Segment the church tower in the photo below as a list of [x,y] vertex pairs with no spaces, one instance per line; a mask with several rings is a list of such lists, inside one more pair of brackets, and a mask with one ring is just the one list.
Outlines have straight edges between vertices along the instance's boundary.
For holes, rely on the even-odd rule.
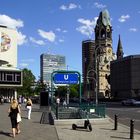
[[99,17],[96,24],[95,29],[95,42],[94,59],[95,60],[94,63],[95,69],[97,73],[96,81],[97,83],[97,88],[98,98],[110,97],[110,84],[108,82],[108,78],[110,74],[110,61],[114,60],[115,58],[115,56],[113,52],[112,45],[112,28],[110,20],[109,12],[107,10],[103,10],[105,11],[100,12]]
[[117,49],[117,54],[116,52],[117,58],[118,59],[124,58],[123,57],[123,53],[124,55],[122,45],[120,37],[120,36],[119,34],[119,39]]

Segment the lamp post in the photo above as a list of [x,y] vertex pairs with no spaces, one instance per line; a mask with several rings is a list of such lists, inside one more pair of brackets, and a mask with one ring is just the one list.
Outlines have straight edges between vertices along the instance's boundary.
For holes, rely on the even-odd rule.
[[54,94],[56,90],[55,86],[52,84],[51,85],[50,90],[51,96],[50,94],[51,98],[51,104],[53,104],[54,100]]
[[68,85],[67,87],[67,95],[66,102],[68,106],[69,104],[69,100],[70,90]]
[[98,89],[97,88],[98,80],[93,77],[89,77],[89,73],[92,72],[94,72],[97,78],[97,71],[96,71],[93,69],[92,69],[88,71],[87,74],[87,79],[89,83],[89,79],[93,79],[95,82],[96,88],[95,89],[96,97],[96,101],[95,102],[97,106],[98,104],[98,97],[97,93]]
[[87,96],[89,99],[90,95],[90,87],[89,83],[90,85],[89,79],[88,75],[86,80],[87,82],[86,89],[88,90],[88,94]]
[[98,105],[98,99],[99,85],[99,76],[98,78],[99,72],[97,68],[98,65],[96,64],[98,63],[97,52],[101,47],[102,49],[102,46],[98,46],[100,47],[95,48],[94,52],[95,50],[94,56],[95,56],[94,60],[95,58],[95,66],[96,80],[96,105]]

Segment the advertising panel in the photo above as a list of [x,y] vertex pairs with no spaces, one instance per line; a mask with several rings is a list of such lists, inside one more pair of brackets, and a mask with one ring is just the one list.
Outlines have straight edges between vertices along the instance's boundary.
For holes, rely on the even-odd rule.
[[0,26],[0,66],[5,65],[13,67],[17,67],[17,35],[18,35],[16,30],[8,28],[4,26]]
[[4,69],[6,70],[2,69],[4,70],[0,70],[0,87],[21,87],[23,83],[21,82],[23,81],[22,78],[22,71],[18,70],[8,70]]

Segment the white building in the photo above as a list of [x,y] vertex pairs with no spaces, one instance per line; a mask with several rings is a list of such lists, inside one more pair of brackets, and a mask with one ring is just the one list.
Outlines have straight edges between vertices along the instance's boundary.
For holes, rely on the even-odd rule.
[[16,30],[14,29],[9,28],[5,26],[0,25],[0,96],[5,96],[9,97],[14,96],[16,99],[17,97],[16,87],[18,87],[22,86],[22,72],[18,69],[17,68],[17,42],[18,34]]

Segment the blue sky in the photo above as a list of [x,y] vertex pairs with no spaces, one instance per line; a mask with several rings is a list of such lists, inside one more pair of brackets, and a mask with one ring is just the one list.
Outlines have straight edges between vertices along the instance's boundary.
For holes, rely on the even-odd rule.
[[40,73],[40,54],[45,53],[57,54],[66,56],[66,63],[68,66],[69,70],[76,70],[80,72],[82,71],[82,41],[88,39],[94,39],[94,29],[96,22],[97,18],[102,10],[106,9],[109,11],[113,30],[113,50],[116,54],[119,33],[121,36],[121,40],[125,55],[140,54],[140,0],[11,0],[5,0],[1,2],[0,17],[0,24],[17,29],[19,34],[18,43],[18,68],[27,68],[31,70],[38,80]]

